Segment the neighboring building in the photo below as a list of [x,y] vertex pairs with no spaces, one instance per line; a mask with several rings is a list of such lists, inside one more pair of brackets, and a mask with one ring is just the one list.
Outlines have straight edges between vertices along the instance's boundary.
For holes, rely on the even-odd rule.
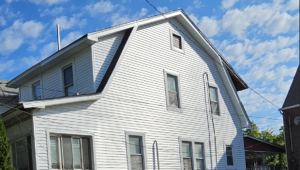
[[[5,105],[11,106],[9,107],[14,107],[18,105],[19,98],[18,94],[19,90],[15,88],[10,88],[6,87],[6,85],[8,81],[6,80],[1,80],[0,78],[0,115],[5,112],[9,110],[11,109]],[[1,103],[4,104],[6,104],[4,105],[1,105]]]
[[[14,166],[18,169],[29,168],[41,170],[52,169],[89,169],[142,170],[153,169],[154,164],[153,160],[159,160],[161,169],[183,170],[210,169],[246,169],[243,135],[242,128],[249,128],[251,124],[236,92],[248,88],[246,84],[199,30],[182,10],[178,10],[161,15],[151,17],[87,34],[42,61],[7,83],[8,87],[19,88],[21,106],[19,111],[10,110],[2,115],[13,150],[12,154]],[[155,140],[158,145],[159,157],[153,155],[153,144]],[[16,116],[20,117],[22,124],[15,124]],[[167,21],[164,16],[170,20],[172,24]]]
[[299,83],[299,75],[300,77],[299,69],[299,65],[295,76],[293,81],[286,98],[282,107],[280,110],[283,116],[284,125],[285,139],[286,152],[287,156],[288,168],[290,170],[299,170],[300,168],[300,128],[299,121],[300,113],[299,100],[300,96],[299,89],[300,88]]
[[266,156],[270,156],[274,155],[281,154],[281,155],[285,153],[285,148],[282,146],[277,145],[260,139],[258,139],[248,135],[244,135],[244,147],[245,151],[246,163],[247,170],[265,169],[268,170],[282,170],[282,166],[267,166],[266,163]]

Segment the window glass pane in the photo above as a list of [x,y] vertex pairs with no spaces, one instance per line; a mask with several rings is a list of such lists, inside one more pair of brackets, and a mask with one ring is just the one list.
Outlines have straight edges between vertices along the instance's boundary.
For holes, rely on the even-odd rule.
[[212,114],[217,115],[219,115],[219,111],[218,104],[219,103],[211,101],[210,103],[211,107],[211,110]]
[[226,146],[226,150],[227,160],[227,165],[233,165],[233,160],[232,147],[230,146]]
[[131,170],[143,170],[143,160],[142,155],[132,155],[130,156],[131,162]]
[[173,35],[173,46],[177,48],[182,49],[181,38],[181,37],[174,34]]
[[65,69],[64,70],[64,85],[67,86],[71,84],[73,84],[73,77],[72,66],[69,67]]
[[65,92],[66,94],[64,95],[68,96],[71,96],[75,94],[74,90],[74,86],[72,85],[70,86],[69,86],[65,88]]
[[59,169],[59,164],[58,149],[58,140],[56,136],[51,136],[50,139],[50,148],[51,156],[52,168],[57,169]]
[[191,157],[191,154],[190,149],[191,151],[190,146],[190,142],[182,142],[182,151],[183,157]]
[[129,137],[130,153],[133,154],[141,154],[141,148],[140,143],[141,145],[140,138],[140,137],[131,136]]
[[196,153],[195,154],[197,158],[203,158],[203,144],[199,143],[195,143],[195,151]]
[[17,163],[16,158],[16,146],[14,142],[11,146],[12,151],[11,149],[12,155],[12,157],[13,165],[16,169],[17,168],[17,164],[15,163]]
[[232,147],[228,146],[226,148],[226,155],[228,156],[232,156]]
[[197,166],[196,164],[197,168],[197,170],[204,170],[204,160],[203,159],[201,160],[202,159],[197,159],[196,162]]
[[184,170],[193,170],[192,167],[192,159],[190,158],[183,158],[183,160]]
[[179,107],[178,97],[178,93],[171,91],[168,92],[169,98],[169,106],[177,108]]
[[22,140],[16,143],[17,162],[18,170],[26,170],[30,169],[29,167],[28,150],[27,143],[27,139],[23,139],[25,140]]
[[90,139],[88,138],[82,138],[82,151],[83,163],[84,169],[92,169],[91,162],[91,154]]
[[213,87],[210,87],[210,97],[211,101],[213,101],[217,102],[218,101],[217,98],[217,89]]
[[72,150],[71,137],[63,136],[62,139],[62,143],[63,159],[63,169],[67,170],[72,169],[73,169],[73,161]]
[[81,161],[81,151],[80,138],[73,138],[72,141],[73,153],[73,157],[74,169],[80,169],[82,168]]
[[41,99],[41,93],[40,82],[39,82],[35,84],[34,87],[34,99]]
[[176,77],[175,76],[167,75],[168,90],[171,91],[177,92],[177,91]]

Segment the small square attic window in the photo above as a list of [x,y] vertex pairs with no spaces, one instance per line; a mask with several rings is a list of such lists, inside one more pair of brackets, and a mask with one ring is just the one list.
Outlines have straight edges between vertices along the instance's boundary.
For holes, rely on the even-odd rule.
[[180,36],[173,34],[173,46],[177,48],[182,49],[182,41]]
[[171,49],[177,52],[179,52],[185,54],[184,51],[184,40],[182,36],[178,33],[170,29],[170,39]]

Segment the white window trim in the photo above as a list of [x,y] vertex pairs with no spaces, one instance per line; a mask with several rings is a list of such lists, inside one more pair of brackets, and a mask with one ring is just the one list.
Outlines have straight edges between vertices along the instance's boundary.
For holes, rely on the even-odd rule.
[[142,138],[142,150],[143,162],[143,166],[144,170],[147,170],[148,166],[147,168],[147,158],[145,137],[145,133],[137,132],[125,131],[126,140],[127,154],[128,166],[129,168],[127,169],[131,170],[131,162],[130,151],[129,136],[138,136]]
[[[183,49],[185,49],[184,45],[184,41],[182,40],[184,40],[182,36],[173,30],[170,29],[170,35],[171,49],[177,52],[179,52],[185,54],[185,50]],[[181,43],[182,49],[180,49],[176,47],[174,47],[173,42],[173,34],[179,36],[181,39]]]
[[35,97],[35,93],[34,86],[39,83],[40,85],[40,90],[39,88],[41,97],[40,99],[44,98],[42,96],[42,86],[40,78],[39,80],[38,80],[34,83],[32,85],[32,99],[34,100],[38,100],[33,97]]
[[[217,84],[211,83],[209,83],[209,88],[211,87],[213,87],[217,89],[217,94],[218,102],[217,100],[219,109],[219,115],[213,115],[213,118],[220,119],[221,118],[222,108],[221,110],[220,97],[220,92],[218,87]],[[209,93],[210,93],[210,89],[209,89]],[[210,102],[209,105],[210,106]],[[210,109],[212,108],[208,108]],[[211,110],[210,111],[211,113]]]
[[75,63],[72,61],[71,63],[67,64],[62,67],[61,68],[61,76],[62,80],[61,83],[62,81],[62,86],[63,96],[67,96],[65,95],[65,91],[64,76],[64,69],[69,68],[67,67],[72,66],[73,78],[74,94],[72,95],[76,95],[77,91],[76,84],[75,76],[76,78],[75,73]]
[[[224,149],[225,159],[225,163],[226,169],[236,169],[235,153],[235,149],[234,145],[233,145],[229,143],[224,142]],[[232,148],[233,163],[233,166],[229,165],[227,165],[227,157],[226,150],[226,146],[231,146]]]
[[206,169],[206,164],[205,149],[206,143],[205,145],[205,140],[200,139],[196,139],[186,138],[179,137],[179,147],[180,153],[181,165],[181,169],[184,170],[183,162],[182,147],[182,142],[191,142],[192,146],[191,154],[193,155],[192,158],[192,165],[194,170],[197,169],[196,161],[196,157],[194,156],[195,150],[195,143],[202,143],[203,145],[203,154],[204,158],[203,159],[204,165],[204,169]]
[[[180,78],[179,74],[175,72],[168,70],[164,69],[164,73],[165,85],[166,98],[166,102],[167,110],[175,111],[179,112],[183,112],[182,109],[182,100],[181,93]],[[173,76],[177,77],[178,94],[178,100],[179,108],[171,107],[169,103],[169,98],[168,87],[167,76],[168,74]]]
[[[51,151],[50,144],[51,146],[50,140],[50,136],[61,136],[65,135],[73,137],[90,137],[91,139],[91,162],[92,170],[97,170],[97,168],[95,165],[96,160],[95,147],[95,139],[94,134],[90,133],[79,132],[77,131],[68,130],[52,129],[47,129],[46,132],[47,139],[48,159],[49,166],[48,169],[52,170],[52,163],[50,149]],[[53,170],[55,170],[54,168]]]

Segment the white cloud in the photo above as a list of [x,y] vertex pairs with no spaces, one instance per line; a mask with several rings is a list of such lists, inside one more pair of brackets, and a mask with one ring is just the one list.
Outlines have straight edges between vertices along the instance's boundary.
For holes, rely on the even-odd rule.
[[198,17],[196,16],[194,15],[196,14],[190,14],[189,17],[194,23],[194,24],[198,25],[199,23]]
[[6,71],[13,66],[14,62],[14,60],[10,60],[5,62],[0,62],[0,73],[4,71]]
[[273,36],[275,36],[278,34],[282,33],[286,33],[290,31],[299,31],[299,13],[294,16],[292,16],[286,13],[277,13],[266,23],[266,27],[264,31],[265,33],[270,34]]
[[63,48],[68,45],[72,42],[79,38],[83,35],[81,32],[75,31],[73,32],[71,32],[61,40],[61,48]]
[[111,16],[110,21],[111,21],[113,26],[121,24],[135,20],[139,19],[145,16],[146,16],[146,15],[148,11],[146,8],[142,8],[141,11],[132,16],[127,15],[122,13],[124,11],[118,12],[120,13],[115,13]]
[[41,61],[41,57],[35,57],[32,56],[28,57],[24,57],[21,59],[22,63],[26,64],[28,68],[29,67],[30,67],[36,64]]
[[0,16],[0,25],[2,26],[6,25],[6,21],[4,17],[2,16]]
[[223,0],[221,3],[223,9],[227,9],[233,6],[235,6],[233,5],[239,1],[240,0]]
[[158,9],[158,11],[162,12],[160,13],[164,13],[168,12],[168,7],[164,6],[166,7],[162,7],[160,6],[156,8]]
[[42,12],[41,12],[40,16],[42,17],[46,15],[49,15],[54,16],[58,15],[64,11],[64,8],[62,7],[56,7],[52,9],[51,10],[47,8],[48,9],[46,9]]
[[97,14],[106,13],[113,11],[114,7],[115,9],[115,5],[114,5],[109,1],[105,1],[101,0],[101,1],[94,4],[90,4],[86,6],[85,5],[85,9],[92,15],[90,16],[96,16]]
[[217,35],[219,31],[220,30],[219,25],[217,20],[213,18],[211,18],[204,16],[201,20],[199,24],[199,27],[200,29],[206,36],[211,37]]
[[49,56],[54,53],[54,52],[58,50],[58,47],[57,42],[51,42],[45,45],[44,46],[40,51],[41,56],[43,56],[40,58],[45,58]]
[[31,2],[37,4],[42,4],[51,5],[58,4],[69,1],[67,0],[28,0]]
[[285,10],[288,10],[293,11],[297,9],[299,9],[299,0],[290,0],[285,7]]
[[193,3],[195,8],[198,9],[202,7],[203,7],[205,6],[201,4],[203,3],[199,0],[194,0]]
[[53,19],[53,26],[56,26],[54,25],[59,24],[60,28],[60,31],[66,30],[72,28],[76,25],[80,27],[81,27],[87,23],[86,19],[79,20],[79,19],[74,16],[75,17],[70,17],[70,18],[66,16],[62,16],[58,18],[57,17],[54,21]]
[[14,51],[20,47],[24,42],[24,39],[29,38],[37,38],[41,33],[41,32],[44,28],[43,24],[39,22],[33,21],[28,21],[24,22],[24,23],[19,20],[16,20],[13,24],[13,25],[7,28],[0,32],[0,53],[4,54],[8,54]]
[[284,11],[285,6],[281,4],[281,1],[274,1],[274,3],[265,3],[257,5],[248,6],[243,9],[236,9],[228,10],[223,17],[221,21],[224,31],[227,31],[234,35],[238,36],[239,38],[244,37],[247,29],[251,26],[258,26],[258,28],[263,28],[264,33],[273,35],[274,36],[281,33],[285,33],[291,30],[297,31],[299,26],[299,13],[294,16],[292,16]]

